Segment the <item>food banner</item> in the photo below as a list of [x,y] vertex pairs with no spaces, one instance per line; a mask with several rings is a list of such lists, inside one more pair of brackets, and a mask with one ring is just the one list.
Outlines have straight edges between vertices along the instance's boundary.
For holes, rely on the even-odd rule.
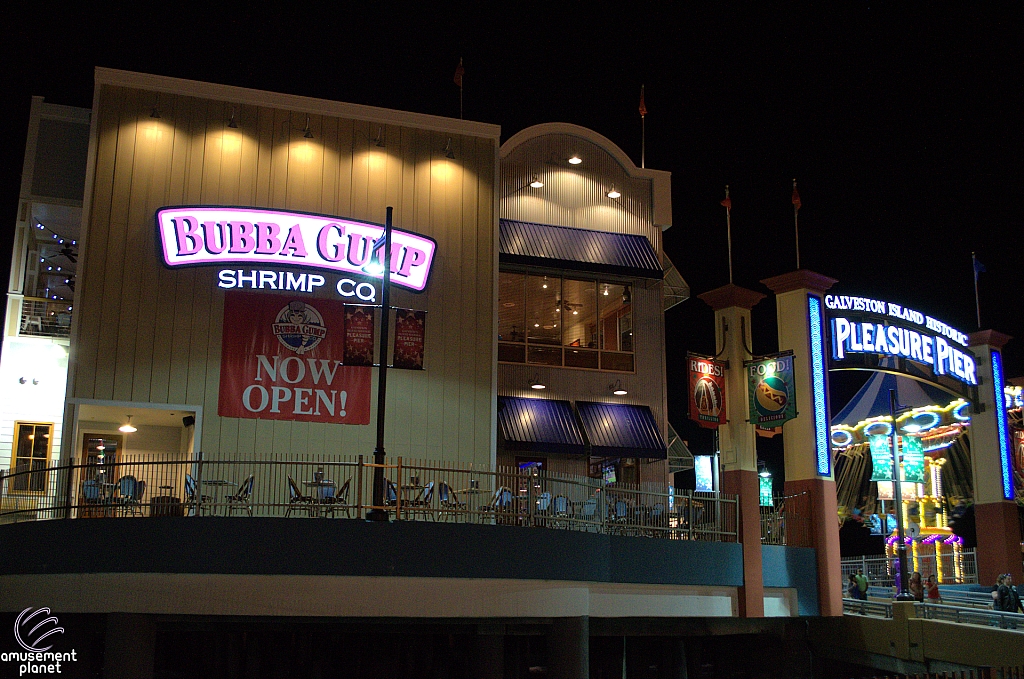
[[796,407],[794,369],[793,357],[791,351],[776,356],[744,362],[744,368],[748,381],[749,407],[749,423],[765,427],[778,427],[797,416]]
[[920,438],[908,436],[902,436],[902,480],[912,483],[925,483],[924,460],[924,455],[923,448]]
[[689,417],[702,427],[715,428],[727,422],[725,399],[725,363],[714,359],[688,353],[689,379]]
[[374,366],[374,307],[365,305],[344,305],[344,342],[343,363],[348,366]]
[[401,369],[423,370],[424,356],[425,311],[397,308],[396,313],[395,334],[393,356],[393,367]]
[[291,297],[230,290],[225,295],[218,415],[227,417],[350,424],[369,424],[371,368],[342,365],[345,348],[344,305],[339,301],[318,299],[304,300]]

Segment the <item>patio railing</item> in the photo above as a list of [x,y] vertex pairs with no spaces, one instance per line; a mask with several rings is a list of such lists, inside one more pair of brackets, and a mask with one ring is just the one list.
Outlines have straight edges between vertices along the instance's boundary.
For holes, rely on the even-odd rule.
[[[938,569],[936,565],[935,544],[931,545],[919,545],[917,568],[915,569],[913,553],[908,550],[908,571],[918,570],[925,579],[929,575],[936,575],[938,584],[965,584],[978,582],[976,554],[974,549],[948,546],[944,547],[938,558]],[[894,587],[896,566],[894,557],[876,556],[842,557],[841,565],[844,584],[849,574],[862,570],[873,586]]]
[[[394,519],[532,526],[610,534],[710,541],[737,541],[738,502],[733,495],[679,491],[661,484],[605,484],[600,480],[527,469],[486,469],[460,468],[439,463],[392,458],[384,465],[375,465],[368,457],[240,460],[204,460],[201,453],[194,461],[125,455],[115,463],[59,465],[0,474],[0,522],[69,518],[250,516],[365,519],[368,510],[383,509]],[[379,466],[387,484],[381,505],[373,505],[373,477]]]

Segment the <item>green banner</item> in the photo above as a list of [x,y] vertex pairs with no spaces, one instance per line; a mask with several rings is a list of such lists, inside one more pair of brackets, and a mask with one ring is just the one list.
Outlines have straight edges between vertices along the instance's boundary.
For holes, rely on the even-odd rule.
[[771,477],[763,477],[759,477],[759,490],[760,506],[770,507],[774,506],[773,499],[773,485]]
[[912,483],[925,483],[924,464],[924,453],[922,444],[920,438],[905,436],[902,439],[902,456],[903,480]]
[[880,434],[876,435],[872,435],[868,437],[872,463],[872,472],[871,481],[891,481],[893,478],[893,464],[890,443],[890,439],[889,435]]
[[797,416],[793,355],[789,353],[769,358],[744,362],[744,367],[748,380],[749,408],[749,423],[766,427],[777,427]]

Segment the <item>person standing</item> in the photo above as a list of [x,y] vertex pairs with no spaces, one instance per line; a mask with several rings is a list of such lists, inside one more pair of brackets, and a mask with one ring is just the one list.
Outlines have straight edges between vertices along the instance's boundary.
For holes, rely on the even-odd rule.
[[941,597],[936,579],[934,575],[929,575],[929,576],[925,584],[925,590],[929,603],[934,603],[936,604],[941,603]]
[[847,593],[848,598],[855,599],[859,599],[859,593],[858,584],[855,575],[851,572],[848,576]]
[[867,600],[867,592],[869,584],[867,577],[864,574],[862,569],[858,569],[855,577],[858,587],[858,598],[862,600]]
[[1002,583],[998,588],[995,608],[1000,611],[1013,613],[1024,612],[1024,607],[1013,583],[1012,575],[1005,573],[1002,577]]
[[923,585],[920,573],[915,571],[911,576],[908,582],[908,590],[910,595],[918,602],[922,602],[924,597]]

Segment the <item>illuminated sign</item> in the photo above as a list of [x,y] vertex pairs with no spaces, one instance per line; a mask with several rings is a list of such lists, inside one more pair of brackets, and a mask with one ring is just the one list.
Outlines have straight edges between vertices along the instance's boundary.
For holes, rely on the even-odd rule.
[[759,476],[759,505],[763,507],[774,507],[773,496],[773,483],[771,477]]
[[[218,274],[218,287],[228,289],[241,288],[279,290],[312,293],[326,284],[326,278],[317,274],[286,271],[282,272],[263,270],[247,270],[223,269]],[[376,302],[377,290],[371,283],[358,281],[348,278],[341,278],[334,287],[340,296],[346,298],[356,298],[364,302]]]
[[[272,266],[290,266],[377,278],[383,278],[380,264],[381,252],[373,247],[383,233],[383,225],[315,214],[253,208],[202,206],[162,207],[156,214],[157,230],[165,264],[170,267],[234,264]],[[431,238],[392,228],[391,267],[390,283],[415,291],[422,291],[427,285],[436,246]],[[241,288],[244,284],[239,279],[259,274],[259,287],[270,284],[286,286],[277,289],[293,289],[289,285],[299,286],[297,278],[271,271],[247,271],[226,269],[220,273],[222,288],[230,278]],[[312,289],[313,281],[322,277],[308,272],[303,286]]]
[[709,455],[694,455],[695,484],[695,490],[702,492],[713,492],[714,488],[712,464],[712,457]]
[[795,383],[793,357],[790,351],[773,357],[743,362],[748,381],[749,409],[749,422],[764,426],[778,426],[797,416],[795,393]]
[[688,353],[689,375],[689,417],[703,427],[714,428],[727,422],[725,400],[725,362]]
[[825,307],[832,311],[845,310],[887,316],[912,323],[952,340],[965,347],[968,346],[968,335],[940,321],[915,310],[893,303],[881,300],[853,296],[831,295],[825,295],[824,299]]

